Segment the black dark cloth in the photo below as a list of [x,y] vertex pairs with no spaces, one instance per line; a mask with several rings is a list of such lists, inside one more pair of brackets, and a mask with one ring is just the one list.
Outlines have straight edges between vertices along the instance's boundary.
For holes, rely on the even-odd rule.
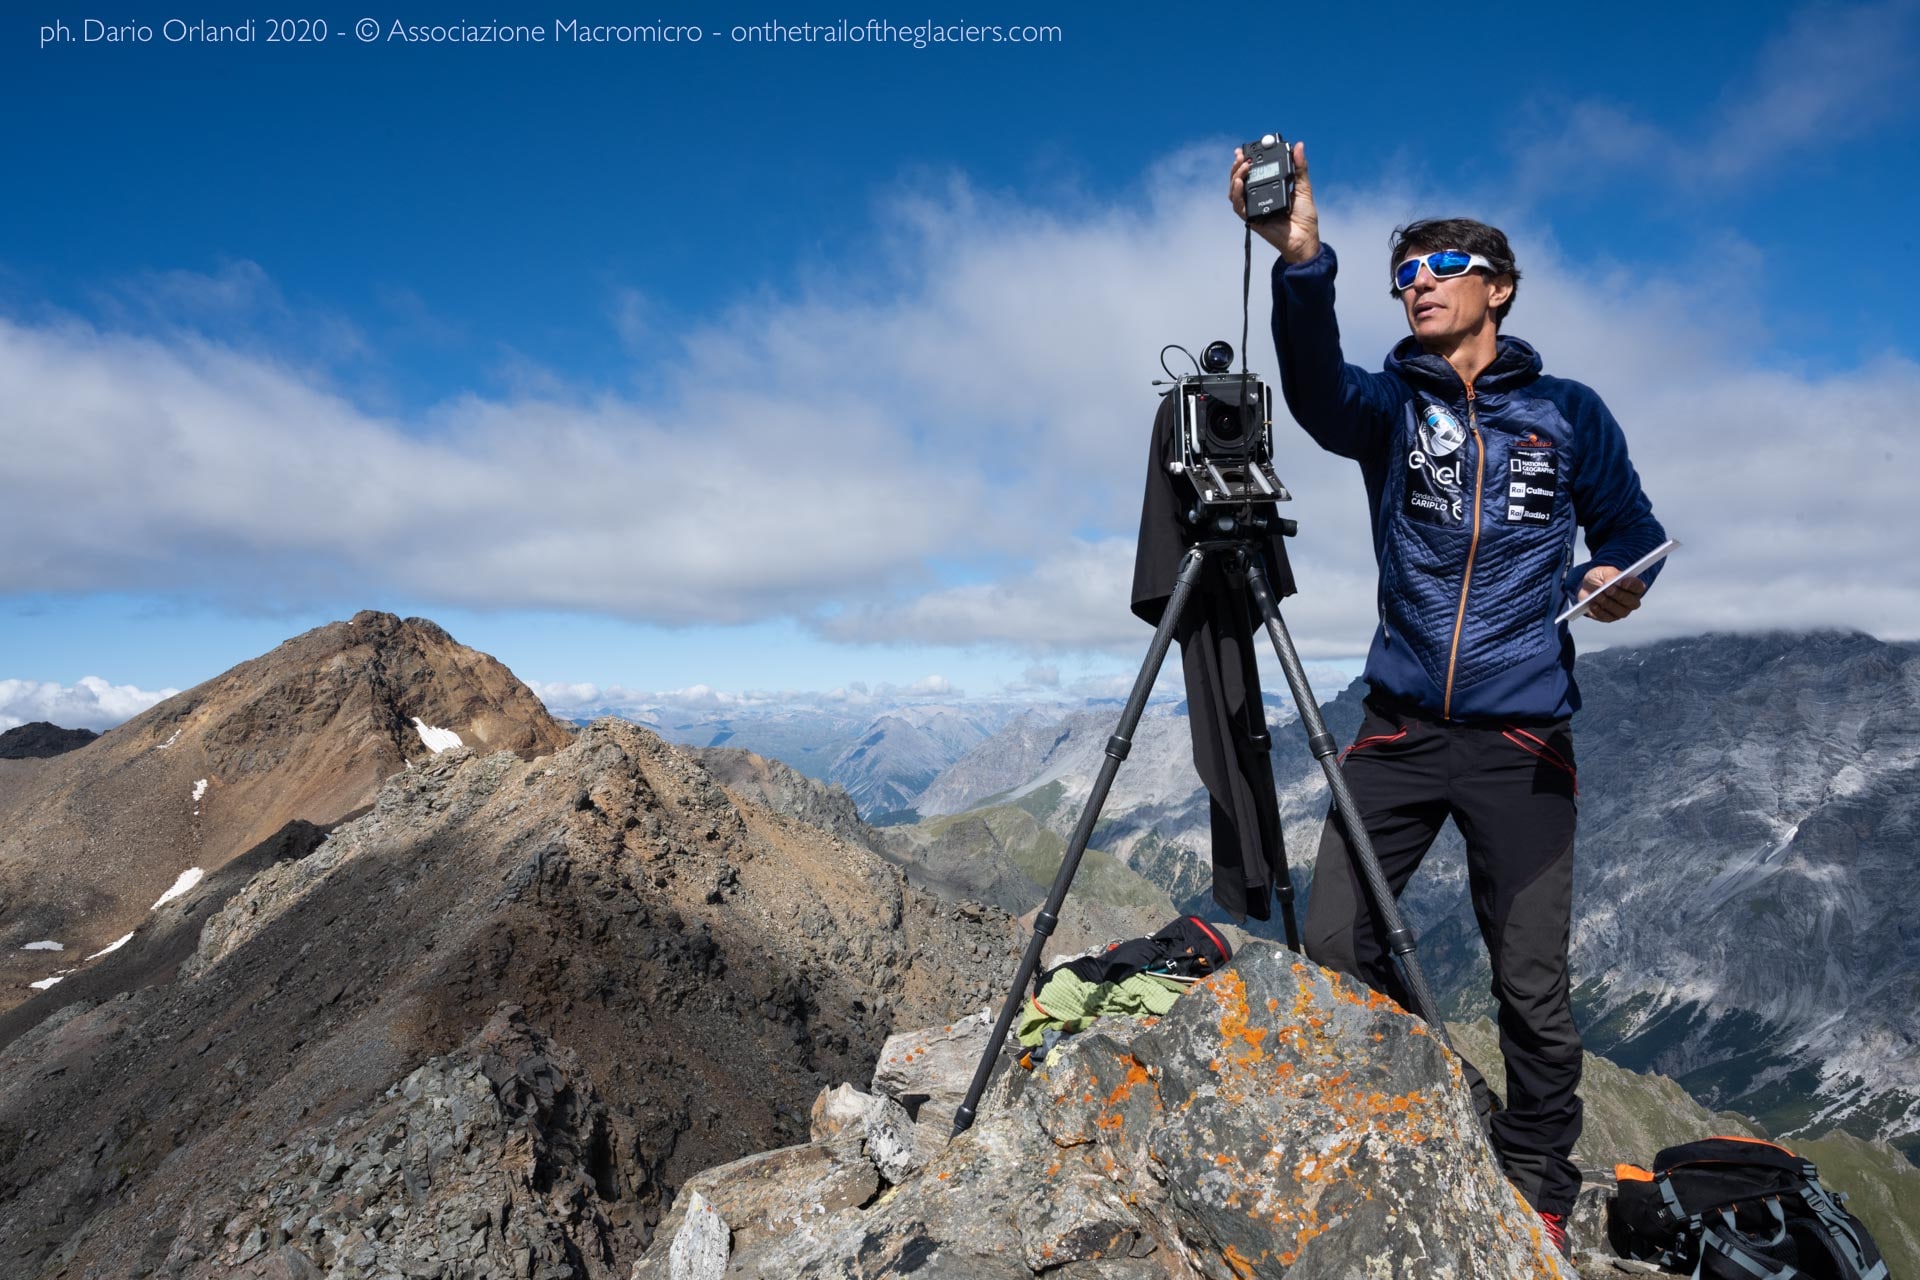
[[[1195,766],[1210,795],[1214,900],[1237,920],[1270,918],[1272,894],[1286,867],[1253,635],[1264,624],[1245,579],[1230,572],[1225,553],[1210,555],[1174,633],[1182,654]],[[1181,517],[1195,501],[1188,483],[1168,470],[1179,424],[1176,396],[1164,396],[1154,422],[1134,569],[1132,612],[1157,627],[1194,534]],[[1275,598],[1293,594],[1295,586],[1282,536],[1276,531],[1258,543]]]
[[1105,949],[1064,962],[1035,975],[1034,993],[1037,997],[1052,976],[1065,969],[1092,985],[1121,982],[1136,974],[1149,971],[1184,978],[1202,978],[1223,968],[1232,958],[1232,946],[1196,916],[1183,916],[1150,936],[1111,943]]
[[[1507,1083],[1506,1106],[1489,1117],[1491,1142],[1509,1179],[1536,1209],[1569,1215],[1581,1181],[1569,1155],[1582,1127],[1582,1043],[1571,1012],[1568,965],[1577,787],[1569,722],[1445,722],[1374,694],[1366,701],[1367,715],[1343,759],[1345,775],[1391,891],[1398,897],[1450,816],[1465,839],[1473,906],[1489,955]],[[1303,933],[1308,958],[1359,979],[1412,1007],[1382,940],[1386,929],[1356,870],[1343,816],[1330,812],[1323,831]],[[1468,1081],[1484,1119],[1492,1101],[1481,1075],[1467,1063]]]

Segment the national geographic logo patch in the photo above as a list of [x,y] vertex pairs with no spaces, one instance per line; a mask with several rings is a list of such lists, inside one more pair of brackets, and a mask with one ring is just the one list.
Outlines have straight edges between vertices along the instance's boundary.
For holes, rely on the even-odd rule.
[[1557,497],[1557,468],[1553,449],[1517,447],[1513,450],[1509,462],[1506,523],[1544,525],[1551,522]]

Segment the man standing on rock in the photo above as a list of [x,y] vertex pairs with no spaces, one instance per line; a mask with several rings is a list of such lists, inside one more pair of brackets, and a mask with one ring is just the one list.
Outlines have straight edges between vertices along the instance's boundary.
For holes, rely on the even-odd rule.
[[[1581,1127],[1581,1042],[1570,1011],[1568,961],[1577,786],[1569,720],[1579,703],[1570,630],[1553,620],[1572,591],[1584,599],[1664,540],[1614,419],[1591,388],[1542,373],[1542,358],[1526,343],[1500,332],[1521,278],[1504,233],[1471,219],[1423,219],[1393,233],[1389,282],[1411,329],[1375,374],[1343,360],[1334,310],[1335,253],[1321,242],[1303,144],[1295,143],[1296,190],[1290,216],[1253,227],[1281,253],[1273,271],[1273,327],[1284,397],[1294,417],[1322,447],[1360,463],[1371,508],[1380,619],[1366,664],[1366,719],[1343,757],[1347,778],[1393,893],[1400,894],[1449,816],[1466,841],[1473,904],[1490,957],[1507,1082],[1506,1107],[1491,1118],[1491,1139],[1507,1176],[1538,1212],[1560,1250],[1580,1181],[1569,1156]],[[1342,818],[1331,814],[1323,832],[1304,933],[1308,956],[1410,1003],[1382,943],[1383,926],[1354,867]],[[1597,599],[1591,616],[1612,623],[1638,608],[1652,570]],[[1246,160],[1236,151],[1229,197],[1243,219]],[[1574,566],[1575,526],[1584,530],[1592,561]],[[1476,1104],[1491,1107],[1485,1083],[1472,1071]]]

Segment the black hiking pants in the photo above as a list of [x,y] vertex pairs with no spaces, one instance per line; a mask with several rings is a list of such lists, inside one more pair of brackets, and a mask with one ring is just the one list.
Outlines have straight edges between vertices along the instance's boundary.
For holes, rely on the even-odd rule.
[[[1388,882],[1397,899],[1449,816],[1465,839],[1472,902],[1489,955],[1507,1083],[1506,1106],[1492,1116],[1490,1137],[1508,1178],[1537,1210],[1568,1214],[1578,1193],[1579,1175],[1569,1156],[1581,1129],[1582,1105],[1578,1095],[1583,1050],[1570,1008],[1568,962],[1577,785],[1569,724],[1444,723],[1370,696],[1361,730],[1343,757],[1347,779]],[[1352,860],[1342,818],[1331,813],[1323,832],[1304,928],[1304,946],[1310,959],[1361,980],[1412,1007],[1383,943],[1385,931]],[[1491,1104],[1485,1083],[1469,1063],[1467,1073],[1483,1118]]]

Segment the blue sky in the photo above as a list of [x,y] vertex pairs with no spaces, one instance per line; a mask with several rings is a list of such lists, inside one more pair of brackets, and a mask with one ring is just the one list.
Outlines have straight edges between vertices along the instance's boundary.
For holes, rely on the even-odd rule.
[[[0,686],[25,706],[92,675],[136,693],[192,685],[302,629],[370,606],[430,616],[541,684],[819,690],[939,676],[976,695],[1047,673],[1064,686],[1132,670],[1147,633],[1125,616],[1124,588],[1158,345],[1238,334],[1240,239],[1221,181],[1234,142],[1275,126],[1308,141],[1329,240],[1343,251],[1342,319],[1351,358],[1373,365],[1400,325],[1375,277],[1387,227],[1426,212],[1470,212],[1508,227],[1528,274],[1510,328],[1543,348],[1550,370],[1593,383],[1622,417],[1659,513],[1690,547],[1689,587],[1598,642],[1727,627],[1830,624],[1920,635],[1920,572],[1875,547],[1913,546],[1915,347],[1906,318],[1920,154],[1916,5],[1485,7],[1384,6],[1277,18],[1271,6],[1208,6],[1205,25],[1132,5],[766,10],[703,4],[648,20],[699,23],[698,44],[554,44],[555,19],[630,20],[628,7],[426,4],[329,12],[325,43],[170,44],[160,6],[120,7],[155,30],[150,42],[80,41],[85,11],[34,0],[0,20],[0,98],[15,124],[0,140],[0,445],[10,553],[0,560]],[[1337,661],[1364,649],[1372,592],[1357,477],[1291,434],[1282,453],[1308,531],[1295,549],[1307,594],[1288,609],[1308,655]],[[773,18],[1057,26],[1047,43],[931,45],[736,42],[732,28]],[[537,24],[543,45],[416,44],[388,38],[393,21]],[[1256,274],[1253,366],[1271,369]]]

